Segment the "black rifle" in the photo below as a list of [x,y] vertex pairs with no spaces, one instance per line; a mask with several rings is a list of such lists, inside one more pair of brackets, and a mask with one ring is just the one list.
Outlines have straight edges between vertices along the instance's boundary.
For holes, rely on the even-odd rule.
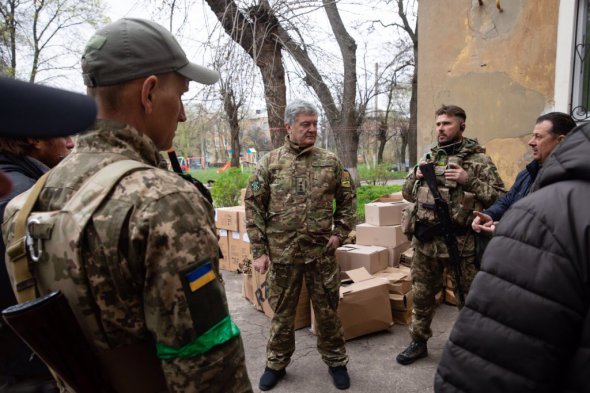
[[173,171],[186,180],[193,184],[210,203],[213,204],[213,200],[210,191],[198,180],[193,177],[187,173],[183,173],[182,169],[180,166],[176,153],[173,149],[169,149],[168,154]]
[[1,312],[5,321],[26,344],[71,388],[77,392],[100,393],[115,393],[114,389],[102,374],[99,361],[81,329],[64,295],[58,290],[36,299],[10,307]]
[[440,231],[443,237],[448,250],[450,265],[452,269],[459,298],[460,305],[464,305],[464,295],[461,284],[461,271],[460,258],[456,236],[456,232],[451,218],[448,204],[442,197],[438,188],[434,167],[434,163],[423,164],[419,166],[421,172],[434,198],[434,208],[439,221]]

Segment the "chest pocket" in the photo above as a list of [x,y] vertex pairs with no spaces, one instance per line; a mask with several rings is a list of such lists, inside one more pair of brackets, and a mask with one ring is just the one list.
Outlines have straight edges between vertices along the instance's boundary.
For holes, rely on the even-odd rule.
[[273,164],[269,166],[270,178],[269,188],[270,189],[269,212],[282,212],[294,204],[293,196],[293,175],[292,170],[289,165]]
[[319,160],[312,162],[312,191],[314,198],[318,198],[323,202],[331,204],[336,188],[336,176],[334,163],[330,161]]

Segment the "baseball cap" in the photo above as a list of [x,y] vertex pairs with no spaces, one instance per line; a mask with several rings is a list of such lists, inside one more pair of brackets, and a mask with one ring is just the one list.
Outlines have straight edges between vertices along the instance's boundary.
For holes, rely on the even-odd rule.
[[148,20],[132,18],[122,18],[97,31],[87,44],[82,59],[82,65],[83,77],[85,85],[91,87],[112,85],[151,75],[176,72],[190,80],[205,84],[214,84],[219,78],[218,72],[196,64],[189,62],[184,51],[171,33],[161,25]]
[[95,122],[97,110],[94,99],[84,95],[50,87],[38,85],[0,76],[0,128],[0,136],[7,137],[20,137],[51,138],[74,134],[84,130]]

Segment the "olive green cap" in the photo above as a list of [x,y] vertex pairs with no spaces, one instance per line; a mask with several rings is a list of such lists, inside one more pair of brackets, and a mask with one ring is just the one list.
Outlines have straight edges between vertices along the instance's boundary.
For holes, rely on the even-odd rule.
[[205,84],[214,84],[219,78],[218,72],[190,62],[179,44],[172,34],[162,26],[152,21],[130,18],[122,18],[97,31],[87,44],[82,59],[82,67],[84,84],[89,87],[113,85],[143,77],[171,72],[176,72],[190,80]]

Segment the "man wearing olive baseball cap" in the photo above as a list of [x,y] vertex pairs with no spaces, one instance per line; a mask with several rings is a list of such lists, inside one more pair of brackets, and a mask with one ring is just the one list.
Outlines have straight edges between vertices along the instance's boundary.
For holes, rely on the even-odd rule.
[[[159,168],[162,160],[159,152],[171,147],[177,124],[187,120],[181,98],[188,89],[189,80],[208,85],[215,83],[219,76],[217,72],[190,62],[174,37],[163,27],[151,21],[125,18],[114,22],[97,31],[89,41],[82,57],[82,72],[88,95],[94,97],[98,108],[97,121],[92,128],[78,136],[75,150],[53,169],[37,202],[37,211],[60,210],[89,178],[103,168],[121,160],[134,160],[148,167],[129,172],[121,177],[84,227],[79,253],[84,267],[77,279],[62,275],[51,278],[72,290],[64,291],[77,316],[84,316],[82,327],[100,359],[109,382],[118,392],[159,391],[184,392],[251,392],[251,387],[246,368],[241,333],[230,316],[218,266],[218,250],[213,207],[192,184],[175,174]],[[67,258],[49,254],[44,259],[53,266],[45,271],[67,271]]]

